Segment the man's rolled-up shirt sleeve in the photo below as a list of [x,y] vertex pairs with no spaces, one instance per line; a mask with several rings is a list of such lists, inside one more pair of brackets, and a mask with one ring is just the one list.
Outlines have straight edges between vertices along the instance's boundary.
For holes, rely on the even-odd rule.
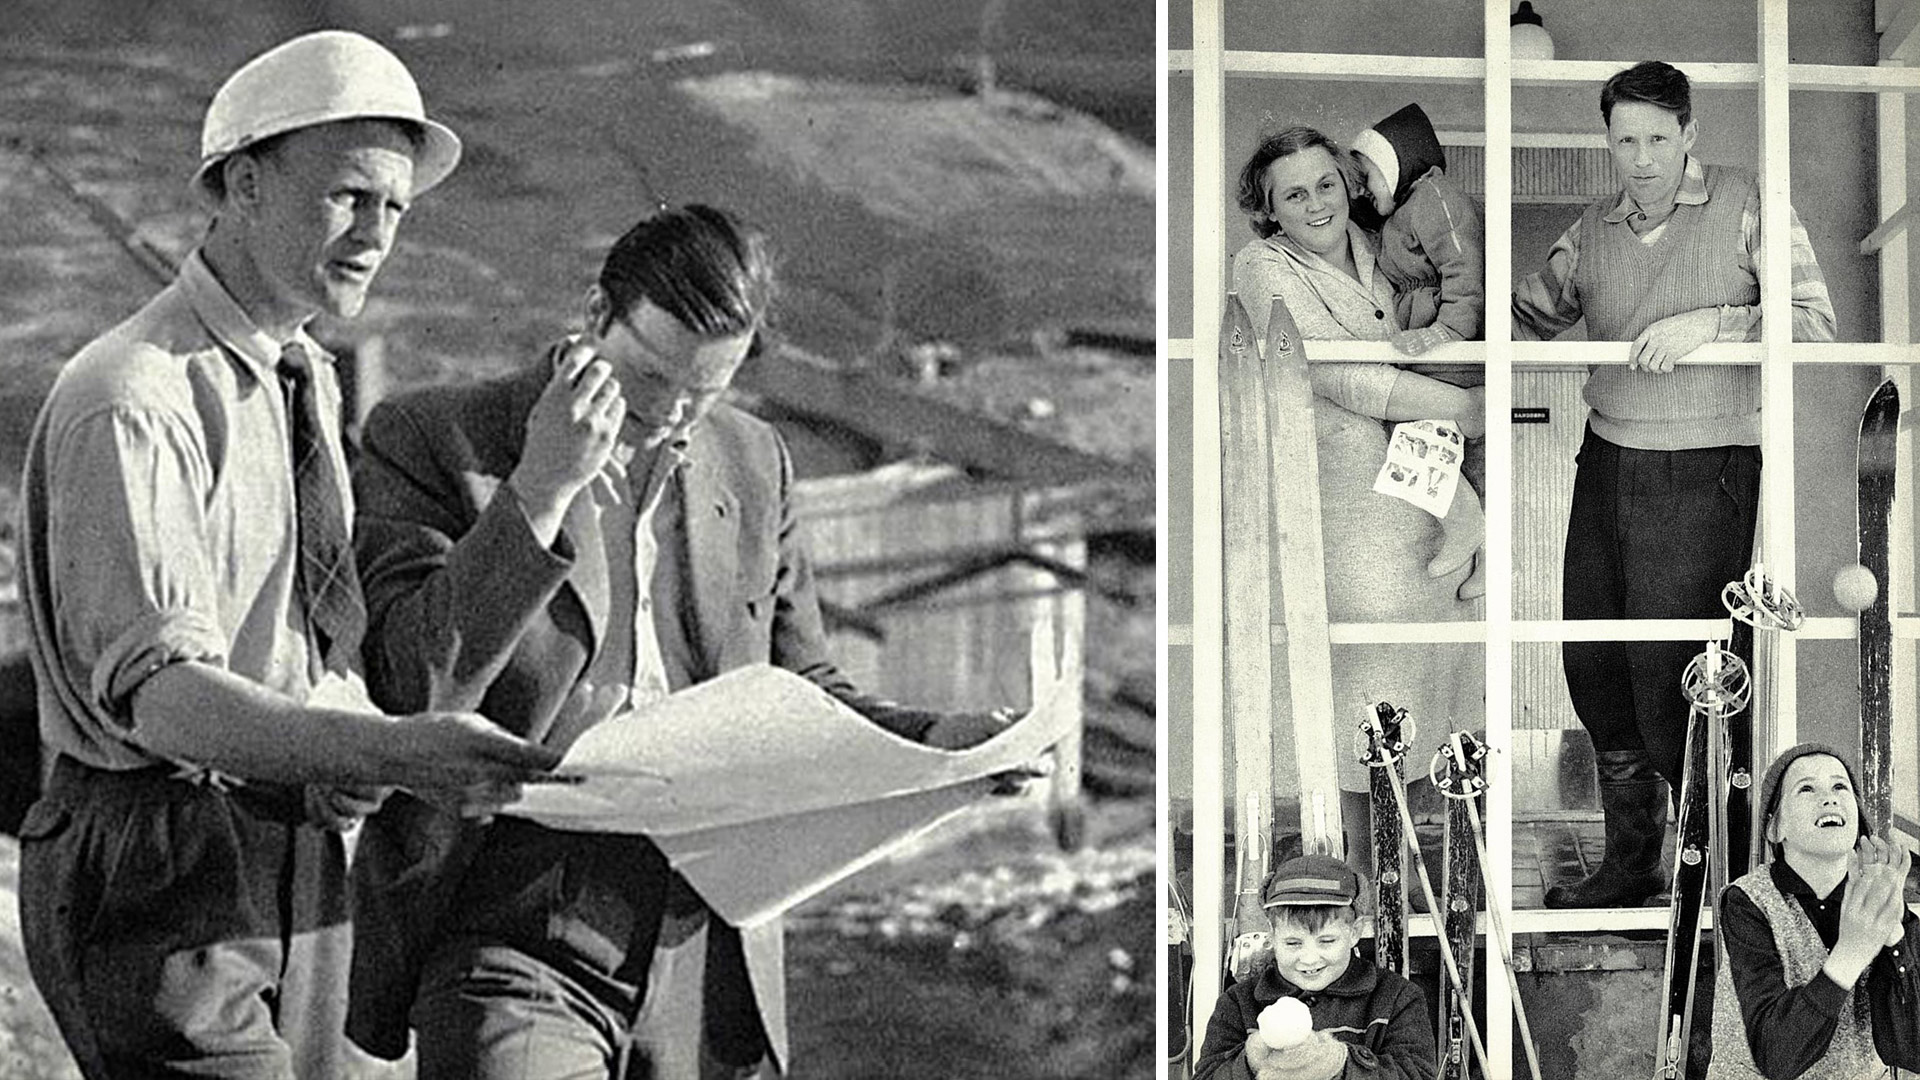
[[47,547],[61,659],[74,686],[89,687],[89,707],[108,730],[131,730],[131,699],[148,678],[170,664],[190,660],[225,665],[228,644],[219,623],[220,589],[207,529],[206,509],[213,479],[204,448],[184,420],[165,411],[121,406],[100,410],[71,424],[55,449],[54,474],[60,481],[50,493]]
[[1512,290],[1511,318],[1514,340],[1550,340],[1572,327],[1584,314],[1584,302],[1574,281],[1581,255],[1581,222],[1577,219],[1556,241],[1550,250],[1545,267],[1521,280]]

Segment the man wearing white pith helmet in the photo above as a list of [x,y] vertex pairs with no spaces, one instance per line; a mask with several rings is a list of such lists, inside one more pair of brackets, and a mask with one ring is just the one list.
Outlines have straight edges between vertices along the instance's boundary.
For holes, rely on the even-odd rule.
[[557,759],[473,714],[445,711],[389,719],[369,705],[357,666],[365,615],[348,544],[350,501],[339,434],[339,393],[330,360],[304,329],[316,314],[357,315],[411,199],[443,180],[459,158],[458,138],[425,116],[414,80],[394,55],[360,35],[325,31],[292,40],[252,60],[222,85],[207,112],[196,184],[213,204],[213,226],[174,282],[128,320],[94,340],[65,366],[35,425],[25,474],[23,557],[42,739],[53,759],[49,782],[22,827],[22,925],[31,972],[88,1077],[330,1078],[341,1074],[348,946],[343,832],[400,785],[471,813],[497,807]]

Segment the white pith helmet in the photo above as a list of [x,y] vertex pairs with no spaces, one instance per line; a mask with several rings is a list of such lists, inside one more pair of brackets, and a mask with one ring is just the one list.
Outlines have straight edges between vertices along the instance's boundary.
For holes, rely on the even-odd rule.
[[232,153],[276,135],[324,123],[355,119],[392,119],[412,125],[421,135],[415,152],[412,194],[416,197],[438,184],[453,170],[461,155],[461,142],[451,129],[426,117],[418,86],[401,60],[379,43],[354,32],[329,30],[299,36],[258,55],[233,73],[217,91],[205,115],[201,143],[201,160],[192,184],[210,192],[209,175]]

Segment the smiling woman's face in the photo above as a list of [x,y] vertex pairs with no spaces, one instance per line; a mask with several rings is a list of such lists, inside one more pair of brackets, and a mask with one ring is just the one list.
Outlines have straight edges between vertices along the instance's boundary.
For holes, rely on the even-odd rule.
[[1303,151],[1275,160],[1265,171],[1270,214],[1287,238],[1307,250],[1324,256],[1333,252],[1345,239],[1349,213],[1346,183],[1331,155],[1324,147],[1312,146]]

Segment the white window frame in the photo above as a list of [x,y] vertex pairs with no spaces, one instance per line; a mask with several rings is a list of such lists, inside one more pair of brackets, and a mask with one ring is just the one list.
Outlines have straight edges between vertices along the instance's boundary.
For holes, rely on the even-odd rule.
[[[1763,476],[1761,499],[1765,562],[1774,579],[1793,589],[1795,559],[1792,364],[1887,365],[1911,405],[1909,365],[1920,363],[1920,349],[1910,343],[1905,95],[1920,91],[1920,69],[1904,66],[1920,49],[1920,0],[1876,0],[1875,29],[1881,33],[1880,66],[1794,64],[1788,60],[1787,4],[1758,0],[1758,63],[1676,63],[1698,87],[1759,87],[1763,265],[1761,343],[1708,345],[1688,362],[1761,364]],[[1192,0],[1192,49],[1166,51],[1168,71],[1191,73],[1193,101],[1193,338],[1168,340],[1167,357],[1192,361],[1193,620],[1168,627],[1167,643],[1191,647],[1194,786],[1194,1050],[1217,998],[1227,897],[1222,854],[1227,843],[1221,804],[1210,798],[1233,783],[1225,772],[1221,466],[1216,359],[1227,250],[1220,220],[1230,163],[1223,140],[1226,77],[1480,84],[1485,92],[1487,281],[1501,284],[1512,278],[1512,86],[1597,85],[1637,60],[1511,60],[1508,0],[1484,0],[1484,58],[1243,51],[1225,49],[1221,0]],[[1861,251],[1880,255],[1882,343],[1791,344],[1788,93],[1795,90],[1870,93],[1877,95],[1880,227],[1862,241]],[[1597,622],[1512,620],[1512,442],[1509,424],[1487,425],[1486,621],[1461,624],[1334,624],[1332,642],[1484,642],[1487,739],[1495,747],[1511,746],[1513,644],[1532,641],[1693,639],[1725,636],[1725,619]],[[1449,359],[1485,359],[1488,417],[1510,415],[1514,370],[1625,361],[1619,343],[1521,343],[1527,359],[1516,364],[1508,304],[1487,304],[1484,343],[1455,344]],[[1778,701],[1771,746],[1755,747],[1763,762],[1797,740],[1795,638],[1852,639],[1856,620],[1824,617],[1781,639],[1775,652]],[[1485,809],[1492,892],[1511,908],[1512,784],[1504,769],[1495,769]],[[1664,928],[1664,909],[1641,912],[1520,912],[1508,921],[1509,933]],[[1899,474],[1905,515],[1894,518],[1895,611],[1912,609],[1914,436],[1902,432]],[[1513,1075],[1511,1002],[1503,979],[1486,979],[1486,1043],[1496,1075]],[[1386,343],[1315,342],[1314,360],[1393,361]],[[1920,617],[1896,616],[1896,688],[1913,685],[1912,640],[1920,637]],[[1914,725],[1914,702],[1896,699],[1896,724]],[[1413,916],[1410,932],[1432,934],[1427,916]]]

